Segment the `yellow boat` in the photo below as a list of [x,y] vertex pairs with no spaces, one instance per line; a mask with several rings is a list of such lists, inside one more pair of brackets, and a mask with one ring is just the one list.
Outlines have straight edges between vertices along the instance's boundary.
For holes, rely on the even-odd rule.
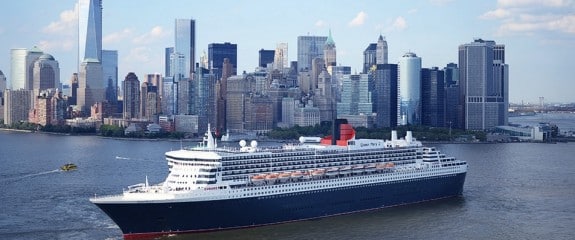
[[72,163],[67,163],[69,164],[66,164],[60,167],[60,170],[65,171],[69,171],[76,170],[77,168],[77,166],[76,165]]

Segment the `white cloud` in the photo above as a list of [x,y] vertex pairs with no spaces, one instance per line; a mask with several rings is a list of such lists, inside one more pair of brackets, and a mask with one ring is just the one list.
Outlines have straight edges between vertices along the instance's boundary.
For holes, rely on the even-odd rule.
[[116,43],[121,41],[132,36],[132,29],[128,28],[126,28],[118,32],[114,32],[103,37],[102,41],[106,44],[111,43]]
[[496,20],[500,22],[497,32],[498,35],[521,34],[534,34],[542,31],[575,34],[575,10],[573,0],[550,0],[546,1],[532,0],[498,0],[498,8],[494,10],[486,12],[479,17],[480,19],[491,20]]
[[407,23],[405,19],[402,16],[398,16],[394,21],[392,25],[392,29],[395,30],[402,30],[406,28],[407,28]]
[[46,33],[57,34],[65,34],[69,35],[73,34],[77,32],[78,20],[78,15],[79,3],[77,2],[73,9],[66,10],[60,13],[58,20],[52,22],[47,26],[42,29],[42,32]]
[[38,46],[41,49],[45,52],[54,52],[60,50],[68,51],[75,50],[77,45],[75,44],[77,44],[74,40],[76,39],[68,39],[70,38],[62,40],[62,39],[47,40],[43,40],[39,41]]
[[480,18],[485,19],[499,19],[507,17],[511,15],[511,12],[508,10],[502,8],[498,8],[498,9],[490,11],[487,12],[480,16]]
[[169,35],[169,33],[160,26],[154,26],[150,31],[139,36],[133,39],[132,42],[138,44],[147,44],[163,38]]
[[565,7],[569,6],[573,4],[573,0],[498,0],[498,6],[503,7],[507,7],[511,8],[518,7],[531,7],[536,6],[557,7]]
[[317,22],[316,20],[315,26],[321,28],[325,27],[326,25],[326,23],[322,20],[318,20]]
[[356,15],[356,17],[349,22],[348,25],[352,27],[359,26],[363,25],[364,24],[367,17],[367,14],[365,12],[361,11]]

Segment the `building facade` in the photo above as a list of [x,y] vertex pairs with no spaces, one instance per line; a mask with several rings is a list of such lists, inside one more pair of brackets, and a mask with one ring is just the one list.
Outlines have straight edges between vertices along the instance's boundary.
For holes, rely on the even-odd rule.
[[79,1],[79,39],[79,44],[78,42],[79,51],[78,62],[81,62],[85,59],[95,59],[100,63],[102,60],[102,0],[89,0],[87,1]]
[[507,125],[508,93],[508,66],[505,62],[505,46],[496,44],[495,41],[478,39],[473,42],[465,44],[459,46],[459,61],[460,73],[459,77],[460,95],[460,102],[463,106],[462,117],[465,123],[465,129],[474,130],[481,130],[490,129],[496,126]]
[[31,108],[33,102],[32,97],[32,90],[23,90],[25,89],[13,90],[7,89],[4,93],[4,105],[5,109],[4,112],[4,123],[9,126],[13,124],[19,123],[21,121],[28,121],[29,116],[29,112]]
[[106,100],[112,104],[116,104],[118,100],[118,50],[102,50],[102,62],[103,80],[102,78],[103,83],[106,88]]
[[[183,68],[180,73],[183,74],[182,78],[190,78],[195,71],[195,60],[196,48],[195,25],[195,19],[175,19],[175,42],[174,53],[177,53],[181,55],[183,59]],[[175,74],[173,71],[171,74]],[[173,76],[171,75],[165,75],[168,76]]]
[[444,75],[444,71],[435,67],[433,68],[422,68],[421,73],[421,82],[422,96],[421,100],[422,104],[422,125],[434,127],[445,127],[445,96]]
[[31,49],[19,48],[15,49],[11,49],[11,76],[9,79],[7,88],[14,90],[22,89],[31,90],[33,89],[33,72],[34,64],[39,57],[43,55],[43,51],[35,46]]
[[229,58],[229,63],[233,66],[232,75],[237,75],[237,44],[234,44],[227,42],[223,43],[212,43],[208,45],[208,62],[209,68],[218,80],[222,77],[222,70],[225,58]]
[[35,96],[39,96],[40,91],[50,89],[60,88],[60,70],[58,61],[56,61],[52,55],[48,54],[43,54],[38,58],[34,64],[33,71],[33,81],[32,88],[34,91]]
[[275,55],[275,50],[268,50],[260,49],[259,51],[258,66],[264,68],[265,68],[269,65],[267,64],[273,64]]
[[375,100],[373,109],[376,114],[374,125],[379,128],[383,127],[392,128],[398,125],[397,119],[398,119],[399,106],[398,85],[399,77],[397,64],[378,64],[374,73],[374,90],[372,93]]
[[400,110],[398,118],[398,124],[403,125],[417,125],[421,124],[421,58],[414,53],[408,52],[401,57],[399,63],[399,86]]
[[129,72],[125,78],[123,84],[124,93],[123,98],[123,118],[126,119],[141,118],[140,111],[140,82],[137,76],[133,72]]
[[378,39],[378,41],[376,45],[376,63],[379,64],[387,64],[388,62],[388,47],[386,39],[381,34]]
[[311,70],[312,60],[315,58],[324,58],[323,53],[324,45],[327,40],[327,36],[298,36],[297,40],[298,44],[298,48],[297,50],[298,54],[297,58],[298,66],[298,72],[302,71],[302,70],[306,69]]
[[106,89],[102,81],[102,68],[101,64],[98,60],[94,59],[85,59],[82,63],[80,69],[78,80],[77,100],[77,105],[85,115],[89,114],[91,106],[98,102],[101,102],[105,100],[105,93]]

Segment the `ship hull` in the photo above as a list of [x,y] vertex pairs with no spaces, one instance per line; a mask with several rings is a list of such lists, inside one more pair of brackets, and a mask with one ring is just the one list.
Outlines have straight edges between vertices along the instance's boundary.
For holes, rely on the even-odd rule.
[[318,218],[420,202],[462,195],[466,172],[438,177],[414,179],[394,182],[380,183],[373,183],[355,186],[321,190],[307,191],[259,197],[250,197],[235,199],[194,202],[147,203],[96,203],[121,229],[126,239],[154,237],[168,234],[200,232],[252,227],[296,221]]

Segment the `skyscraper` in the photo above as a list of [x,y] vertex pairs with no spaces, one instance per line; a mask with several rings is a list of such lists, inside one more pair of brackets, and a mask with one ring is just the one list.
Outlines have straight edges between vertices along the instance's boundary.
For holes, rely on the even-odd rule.
[[32,88],[34,91],[35,96],[38,96],[41,90],[60,88],[60,70],[59,65],[52,55],[48,54],[43,54],[38,58],[34,64],[33,73],[33,81]]
[[215,75],[216,79],[220,79],[222,76],[222,69],[225,58],[228,58],[231,65],[233,65],[233,70],[232,75],[237,75],[237,45],[227,42],[223,43],[212,43],[208,45],[208,58],[209,68]]
[[103,72],[101,63],[95,59],[85,59],[82,63],[80,67],[79,78],[78,76],[77,104],[78,106],[84,114],[89,114],[92,106],[97,103],[105,100],[105,95],[106,87],[103,83],[102,78],[103,80],[102,74]]
[[444,84],[444,71],[435,67],[430,69],[426,68],[421,69],[421,85],[422,93],[421,91],[422,113],[422,125],[437,127],[444,127],[444,118],[445,114],[444,103],[444,97],[445,93]]
[[164,76],[168,77],[172,76],[171,69],[171,57],[174,52],[174,47],[167,47],[169,48],[165,48],[164,60],[165,74]]
[[376,60],[377,64],[387,64],[388,62],[388,47],[387,42],[383,36],[381,35],[380,34],[376,47]]
[[458,113],[462,107],[459,103],[459,69],[456,63],[448,63],[444,69],[445,85],[445,127],[464,129],[464,123],[458,119],[459,114]]
[[102,58],[101,56],[102,52],[102,0],[90,0],[86,1],[79,1],[79,44],[78,42],[79,51],[78,62],[81,62],[85,59],[95,59],[101,62]]
[[298,48],[297,50],[298,54],[297,58],[298,64],[298,73],[305,69],[311,70],[312,60],[315,58],[324,58],[323,52],[324,48],[324,45],[327,40],[327,36],[298,36]]
[[402,56],[399,62],[399,85],[400,111],[398,117],[398,125],[406,125],[408,124],[415,125],[421,124],[421,58],[414,53],[408,52]]
[[341,101],[338,102],[337,107],[337,111],[338,115],[357,115],[362,114],[367,115],[371,115],[372,112],[371,95],[368,89],[368,74],[358,74],[354,75],[348,74],[342,75],[342,84]]
[[129,72],[125,78],[123,84],[124,93],[123,100],[123,118],[125,119],[140,118],[140,82],[137,76],[133,72]]
[[374,120],[376,127],[396,127],[398,123],[398,107],[399,109],[398,100],[398,64],[378,64],[374,73],[374,89],[373,93],[375,101],[373,103],[373,108],[377,115],[375,121]]
[[274,58],[274,69],[280,70],[282,71],[285,69],[291,67],[289,66],[288,51],[288,44],[286,43],[278,43],[276,47]]
[[377,50],[377,45],[376,43],[372,43],[368,45],[368,47],[363,51],[364,56],[363,69],[363,73],[368,73],[372,67],[377,65],[377,54],[376,56]]
[[7,88],[12,90],[23,89],[32,90],[33,80],[33,70],[34,64],[39,57],[44,54],[41,50],[35,46],[31,49],[19,48],[15,49],[11,49],[11,76],[9,79]]
[[5,108],[4,113],[4,123],[7,125],[11,125],[20,121],[28,121],[29,111],[32,106],[32,91],[23,89],[13,90],[8,89],[4,93]]
[[[195,70],[195,40],[196,42],[195,33],[195,19],[175,19],[175,45],[174,52],[177,53],[182,54],[184,59],[184,69],[182,70],[183,78],[190,78]],[[173,71],[171,74],[175,74]]]
[[328,68],[328,73],[332,74],[331,69],[332,66],[336,66],[337,59],[336,56],[336,46],[334,41],[332,37],[331,30],[329,30],[329,34],[324,46],[323,50],[325,63],[327,70]]
[[260,52],[259,53],[258,66],[261,67],[267,67],[267,65],[274,62],[275,51],[273,50],[266,50],[262,49],[258,51]]
[[463,105],[460,117],[465,120],[465,129],[476,130],[483,130],[492,128],[496,126],[507,124],[508,94],[508,65],[505,64],[504,45],[499,45],[491,40],[477,39],[473,42],[465,44],[459,46],[459,60],[460,74],[459,78],[460,94],[460,103]]
[[118,96],[118,50],[102,50],[102,63],[103,77],[102,81],[107,90],[106,91],[106,99],[109,103],[114,104],[117,102]]
[[211,73],[206,69],[201,68],[197,70],[196,75],[194,82],[195,86],[196,104],[198,119],[198,128],[199,134],[203,134],[208,127],[210,123],[212,127],[216,127],[216,117],[217,113],[216,106],[216,94],[215,88],[216,82],[215,75]]

